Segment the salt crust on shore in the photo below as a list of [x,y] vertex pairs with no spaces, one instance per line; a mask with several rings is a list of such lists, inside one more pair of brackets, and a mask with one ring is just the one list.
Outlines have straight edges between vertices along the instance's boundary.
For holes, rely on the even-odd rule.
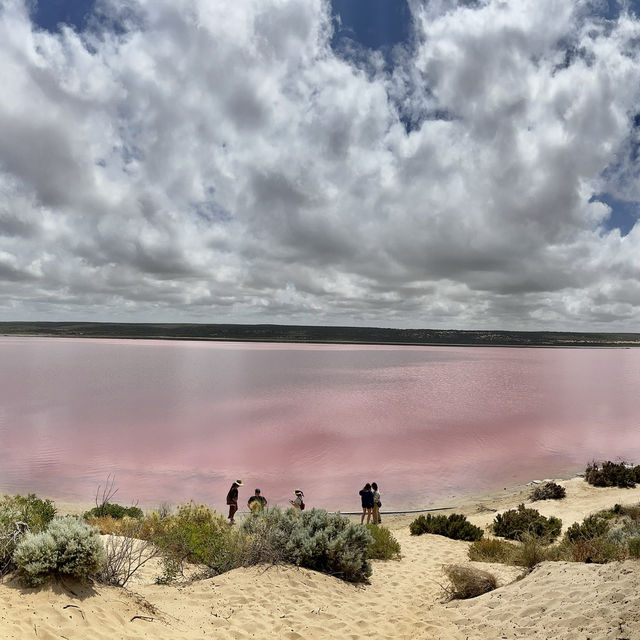
[[[148,568],[127,589],[59,582],[39,589],[25,589],[9,579],[0,584],[0,639],[99,640],[125,639],[192,640],[203,638],[342,638],[490,640],[499,639],[617,639],[640,640],[640,561],[629,561],[604,565],[544,562],[522,580],[516,580],[521,569],[499,565],[470,563],[495,573],[501,586],[496,591],[468,601],[443,603],[441,585],[447,583],[441,566],[451,563],[469,563],[467,556],[468,543],[431,535],[411,537],[407,527],[412,518],[401,516],[384,519],[403,547],[401,561],[375,562],[370,584],[355,586],[312,571],[290,567],[256,567],[236,570],[215,578],[178,586],[153,585],[155,570]],[[534,503],[544,515],[559,515],[566,526],[601,508],[640,502],[640,490],[595,489],[579,478],[561,482],[567,489],[567,499]],[[494,518],[494,509],[510,508],[522,501],[530,489],[521,494],[497,495],[461,508],[475,524],[485,525]]]

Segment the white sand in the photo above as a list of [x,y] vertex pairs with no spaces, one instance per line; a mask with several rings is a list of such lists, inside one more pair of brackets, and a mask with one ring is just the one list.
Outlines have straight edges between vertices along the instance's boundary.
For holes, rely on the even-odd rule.
[[[441,585],[447,583],[441,566],[451,563],[469,563],[467,556],[468,543],[430,535],[411,537],[408,530],[409,517],[384,518],[403,547],[401,561],[375,562],[370,584],[355,586],[312,571],[290,567],[257,567],[236,570],[215,578],[180,586],[160,586],[152,583],[157,572],[149,566],[127,590],[97,585],[57,584],[28,590],[9,580],[0,585],[0,639],[79,640],[148,639],[253,638],[380,638],[487,640],[519,638],[599,640],[603,638],[640,640],[640,561],[606,564],[544,563],[520,581],[521,569],[502,565],[471,563],[496,575],[501,586],[495,591],[468,601],[444,603]],[[568,525],[599,509],[640,502],[640,490],[597,489],[578,479],[560,482],[568,488],[566,500],[537,502],[534,506],[546,515],[558,515]],[[495,496],[482,500],[483,509],[501,509],[516,506],[523,495]],[[479,511],[475,501],[460,508],[474,524],[485,525],[493,519],[495,511]]]

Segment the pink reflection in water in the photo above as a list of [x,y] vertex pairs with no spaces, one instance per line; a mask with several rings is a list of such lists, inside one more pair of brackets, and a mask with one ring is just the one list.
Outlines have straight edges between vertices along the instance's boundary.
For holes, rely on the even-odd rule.
[[121,502],[135,500],[152,505],[164,500],[179,502],[192,498],[222,508],[229,483],[238,476],[244,479],[246,498],[257,485],[270,500],[284,505],[296,487],[304,488],[309,505],[350,510],[359,509],[358,489],[367,481],[377,480],[383,492],[385,508],[419,507],[444,501],[449,496],[579,470],[592,458],[640,460],[640,351],[625,349],[533,349],[357,346],[0,338],[0,491],[37,491],[60,498],[92,500],[97,484],[115,472]]

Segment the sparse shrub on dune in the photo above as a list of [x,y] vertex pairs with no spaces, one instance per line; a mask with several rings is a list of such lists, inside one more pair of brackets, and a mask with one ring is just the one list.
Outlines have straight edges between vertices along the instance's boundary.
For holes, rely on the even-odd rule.
[[95,517],[85,518],[86,522],[91,526],[96,527],[102,535],[123,535],[123,519],[116,519],[110,516],[103,516],[101,517]]
[[543,561],[551,559],[553,552],[544,539],[534,535],[528,534],[524,534],[520,540],[520,544],[516,547],[516,551],[513,558],[513,564],[521,566],[529,570],[533,569],[536,565]]
[[609,531],[610,525],[608,519],[598,514],[594,514],[585,518],[582,523],[575,523],[570,526],[565,533],[565,539],[569,542],[573,542],[589,540],[603,536]]
[[389,560],[400,556],[401,547],[399,543],[388,529],[379,525],[374,525],[370,524],[365,526],[374,540],[368,548],[368,555],[369,559]]
[[549,547],[538,537],[525,534],[519,543],[511,543],[504,540],[490,539],[484,539],[473,543],[470,547],[468,553],[470,560],[485,562],[494,562],[525,567],[530,570],[542,561],[558,559],[555,547]]
[[517,546],[504,540],[492,539],[481,539],[476,541],[469,547],[468,554],[470,560],[484,562],[493,562],[507,564],[512,564],[517,551]]
[[110,517],[114,519],[121,519],[125,517],[136,518],[138,519],[143,517],[143,511],[139,508],[135,506],[127,507],[117,504],[107,503],[99,505],[84,513],[83,518],[87,520],[95,518]]
[[481,539],[483,535],[482,529],[470,523],[464,515],[454,513],[448,516],[427,514],[418,516],[410,525],[410,532],[412,535],[433,534],[440,535],[458,540],[473,541]]
[[627,550],[627,545],[614,542],[606,536],[601,536],[589,539],[578,539],[572,542],[564,540],[559,546],[560,555],[559,559],[578,562],[595,563],[602,563],[625,559],[628,555]]
[[549,543],[556,539],[560,533],[562,525],[561,520],[553,516],[548,518],[542,515],[536,509],[525,508],[524,504],[520,504],[516,509],[509,510],[495,516],[493,527],[493,531],[495,535],[514,540],[521,540],[526,535],[534,536]]
[[451,583],[451,587],[445,587],[444,590],[448,600],[473,598],[493,590],[497,587],[497,580],[494,575],[488,572],[468,566],[462,565],[449,565],[442,568],[445,574]]
[[629,556],[633,558],[640,558],[640,537],[635,537],[633,538],[629,538],[627,541]]
[[607,537],[611,540],[618,543],[624,543],[630,539],[635,538],[640,538],[640,521],[637,521],[629,519],[625,519],[621,524],[610,529],[607,534]]
[[633,488],[637,482],[640,482],[640,465],[636,466],[632,466],[624,462],[615,463],[610,461],[600,463],[593,461],[587,465],[585,472],[585,480],[590,484],[600,487],[606,487]]
[[640,522],[640,505],[627,505],[615,504],[612,510],[612,513],[617,516],[626,516],[631,520]]
[[86,578],[98,572],[106,560],[105,552],[97,530],[91,527],[79,518],[70,516],[53,520],[44,532],[26,534],[18,544],[13,555],[13,560],[23,581],[31,587],[44,583],[50,576],[64,575],[75,578]]
[[103,542],[106,554],[106,561],[96,576],[99,581],[105,584],[124,587],[139,569],[162,553],[151,541],[142,539],[141,531],[143,526],[142,520],[126,517],[120,520],[111,520],[118,524],[118,533],[109,535],[107,539]]
[[214,576],[235,567],[234,549],[233,540],[235,535],[222,515],[215,512],[205,505],[200,505],[190,502],[178,507],[175,514],[162,518],[153,515],[149,518],[145,518],[141,523],[139,534],[154,543],[162,553],[165,564],[167,578],[181,574],[185,562],[205,565]]
[[531,501],[537,501],[551,499],[563,499],[566,495],[566,489],[557,483],[551,482],[547,482],[535,488],[530,497]]

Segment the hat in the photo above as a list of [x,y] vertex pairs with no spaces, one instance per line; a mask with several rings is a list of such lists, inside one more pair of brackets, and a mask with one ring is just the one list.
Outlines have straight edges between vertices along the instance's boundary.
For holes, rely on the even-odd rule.
[[260,489],[258,488],[256,488],[255,491],[256,495],[257,494],[261,493]]
[[243,486],[243,482],[241,480],[237,480],[233,483],[239,486]]
[[297,489],[293,492],[297,495],[300,494],[300,495],[304,495],[302,491],[298,489]]

